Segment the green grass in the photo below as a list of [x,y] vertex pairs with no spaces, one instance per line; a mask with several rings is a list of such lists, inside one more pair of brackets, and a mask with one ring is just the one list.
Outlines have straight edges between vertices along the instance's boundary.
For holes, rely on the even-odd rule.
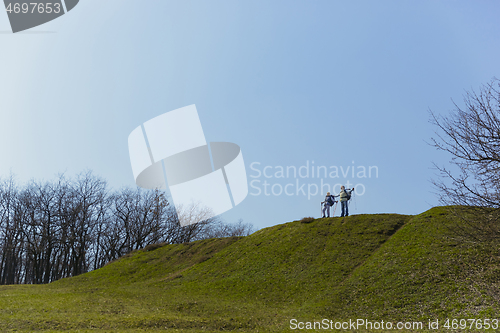
[[424,321],[451,318],[499,318],[500,256],[497,246],[455,240],[447,227],[454,222],[444,207],[438,207],[416,216],[391,214],[359,215],[343,218],[329,218],[291,222],[264,229],[246,237],[204,240],[186,244],[151,247],[130,254],[96,271],[44,285],[0,286],[0,331],[140,332],[144,331],[197,332],[239,331],[264,332],[291,331],[289,322],[293,317],[300,321],[367,319],[374,321]]

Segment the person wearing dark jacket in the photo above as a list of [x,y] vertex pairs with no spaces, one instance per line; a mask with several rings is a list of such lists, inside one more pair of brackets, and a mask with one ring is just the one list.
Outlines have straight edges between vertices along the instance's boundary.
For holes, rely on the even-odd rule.
[[324,202],[322,202],[324,205],[324,207],[322,211],[323,214],[322,215],[323,219],[325,216],[325,209],[327,213],[327,217],[330,217],[330,207],[333,206],[336,201],[334,200],[335,196],[331,195],[328,191]]

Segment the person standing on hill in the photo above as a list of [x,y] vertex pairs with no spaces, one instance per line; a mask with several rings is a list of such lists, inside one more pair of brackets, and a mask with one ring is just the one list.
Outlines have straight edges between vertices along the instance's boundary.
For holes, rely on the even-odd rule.
[[330,217],[330,207],[333,206],[336,201],[335,202],[334,196],[331,195],[330,192],[327,192],[324,203],[323,201],[324,207],[322,211],[323,214],[322,215],[323,219],[325,216],[325,209],[327,212],[328,217]]
[[341,190],[339,195],[341,204],[341,217],[347,216],[349,215],[348,210],[348,202],[351,196],[351,194],[354,190],[354,188],[350,189],[352,190],[347,190],[346,191],[345,186],[341,186]]

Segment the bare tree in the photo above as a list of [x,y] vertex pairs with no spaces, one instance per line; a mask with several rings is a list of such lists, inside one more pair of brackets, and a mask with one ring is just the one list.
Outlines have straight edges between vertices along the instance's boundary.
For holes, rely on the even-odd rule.
[[[454,205],[455,211],[465,223],[468,235],[476,238],[487,239],[500,239],[500,80],[495,78],[487,84],[480,87],[479,92],[466,92],[464,99],[464,106],[461,107],[454,103],[455,108],[449,116],[439,116],[431,111],[431,122],[438,127],[436,138],[432,138],[432,145],[439,150],[445,151],[451,154],[450,167],[435,166],[440,175],[440,179],[432,181],[441,194],[440,202],[447,205]],[[468,206],[467,210],[462,209],[456,210],[457,206]]]
[[254,226],[250,223],[244,223],[242,219],[240,219],[235,223],[226,223],[219,219],[213,222],[213,223],[210,227],[205,229],[203,233],[198,236],[201,239],[217,238],[232,237],[237,237],[248,236],[254,232]]
[[209,228],[216,220],[213,213],[210,208],[205,207],[201,207],[196,203],[192,203],[186,207],[181,205],[176,207],[177,214],[173,221],[177,228],[177,234],[174,243],[187,243],[199,239],[198,236],[203,233],[205,229]]
[[103,252],[103,261],[100,266],[107,262],[114,260],[130,252],[144,247],[151,244],[165,242],[168,234],[168,211],[169,204],[162,191],[146,191],[139,188],[134,190],[126,188],[121,191],[113,194],[110,198],[111,202],[111,216],[102,227],[99,245]]
[[0,254],[1,258],[0,263],[0,284],[10,284],[19,283],[20,279],[20,273],[23,269],[22,264],[24,243],[21,229],[14,218],[14,214],[18,192],[12,174],[10,178],[4,181],[0,185],[0,245],[2,250]]

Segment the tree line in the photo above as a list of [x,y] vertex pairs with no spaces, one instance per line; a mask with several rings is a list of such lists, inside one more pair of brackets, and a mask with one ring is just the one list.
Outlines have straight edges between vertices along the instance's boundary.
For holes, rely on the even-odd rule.
[[[112,191],[104,180],[87,171],[73,178],[68,178],[61,174],[55,181],[32,181],[20,187],[12,177],[0,181],[0,284],[35,284],[48,283],[66,277],[75,276],[102,267],[106,264],[132,251],[157,243],[175,244],[216,237],[245,236],[252,232],[253,226],[239,221],[233,225],[225,223],[216,217],[207,219],[181,228],[175,209],[161,191],[126,188]],[[186,209],[182,213],[194,218],[206,213],[194,206]]]

